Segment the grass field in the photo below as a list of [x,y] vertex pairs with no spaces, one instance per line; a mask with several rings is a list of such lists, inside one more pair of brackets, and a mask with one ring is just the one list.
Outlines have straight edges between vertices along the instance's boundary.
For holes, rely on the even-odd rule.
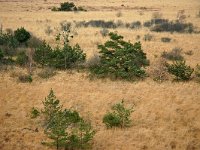
[[[84,117],[90,119],[97,132],[94,138],[92,150],[169,150],[173,149],[184,150],[200,150],[200,84],[193,80],[186,82],[173,82],[171,79],[162,83],[158,83],[153,80],[151,76],[142,81],[133,82],[119,81],[113,81],[106,79],[101,79],[89,80],[87,72],[67,71],[58,71],[57,75],[47,80],[42,79],[37,76],[37,70],[35,70],[32,83],[19,83],[14,76],[20,72],[25,72],[26,70],[18,67],[14,67],[2,72],[1,70],[0,77],[0,150],[26,150],[55,149],[40,144],[46,139],[41,125],[30,119],[30,111],[32,106],[42,108],[42,102],[52,88],[57,96],[65,107],[77,110]],[[177,12],[181,10],[185,10],[186,22],[191,22],[198,30],[200,27],[200,19],[197,15],[200,10],[200,0],[170,0],[166,1],[160,0],[98,0],[94,1],[84,0],[73,0],[74,3],[87,9],[87,12],[54,12],[50,10],[51,7],[56,6],[65,1],[51,0],[44,1],[40,0],[29,1],[27,0],[0,0],[0,24],[2,24],[4,29],[9,28],[14,30],[20,27],[24,27],[38,37],[45,40],[55,47],[55,36],[59,27],[61,22],[66,21],[70,22],[77,21],[104,20],[108,20],[128,22],[137,21],[144,22],[151,19],[156,12],[162,14],[162,17],[171,20],[175,20],[177,16]],[[176,47],[182,48],[184,58],[189,65],[193,67],[200,63],[200,34],[156,32],[152,32],[147,28],[143,28],[130,30],[132,29],[123,28],[109,29],[109,31],[116,31],[132,42],[136,42],[136,36],[139,35],[142,46],[151,64],[147,70],[151,75],[151,70],[158,61],[160,56],[163,51],[170,51]],[[122,100],[123,98],[126,104],[134,105],[134,111],[131,117],[133,120],[133,126],[125,129],[107,129],[102,122],[102,117],[113,104]],[[107,37],[103,37],[100,33],[101,28],[87,27],[74,28],[75,37],[71,40],[71,44],[79,43],[86,53],[88,59],[98,52],[97,45],[106,41]],[[148,33],[153,35],[152,41],[144,41],[143,38]],[[173,40],[169,43],[165,43],[161,42],[161,37],[168,37]],[[54,32],[50,35],[44,34],[48,25]],[[194,55],[187,55],[184,53],[191,50]],[[116,15],[121,11],[121,16]],[[39,132],[34,132],[37,127]]]

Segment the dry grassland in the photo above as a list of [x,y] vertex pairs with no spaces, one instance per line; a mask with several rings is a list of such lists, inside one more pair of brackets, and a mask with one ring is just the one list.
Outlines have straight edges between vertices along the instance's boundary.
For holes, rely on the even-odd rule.
[[[169,150],[173,149],[184,150],[200,150],[200,84],[194,81],[186,82],[178,82],[166,81],[162,83],[157,83],[150,78],[133,83],[120,81],[100,80],[91,80],[87,77],[87,73],[72,71],[60,72],[55,76],[47,80],[43,80],[34,75],[33,83],[29,84],[19,83],[12,75],[24,70],[18,68],[14,68],[0,73],[0,150],[27,150],[52,149],[41,144],[41,142],[47,138],[44,135],[42,126],[38,123],[30,119],[29,112],[33,106],[42,108],[42,101],[48,94],[52,87],[56,95],[64,106],[73,108],[78,111],[86,118],[90,119],[97,132],[94,139],[92,149],[97,150]],[[196,16],[200,8],[200,0],[140,0],[97,0],[93,1],[85,0],[74,0],[73,2],[79,6],[83,6],[89,11],[76,13],[70,12],[52,12],[49,8],[53,6],[59,6],[60,0],[0,0],[0,23],[5,28],[17,29],[22,26],[37,36],[48,41],[51,45],[55,45],[55,38],[56,30],[62,21],[67,21],[112,20],[116,21],[121,20],[125,22],[139,21],[143,22],[151,19],[154,12],[159,12],[163,14],[163,18],[174,20],[179,10],[185,10],[186,18],[186,22],[192,22],[196,27],[200,28],[200,19]],[[142,28],[138,30],[132,30],[124,28],[117,28],[118,33],[122,34],[126,39],[134,43],[137,35],[143,36],[148,33],[154,35],[154,39],[148,42],[141,39],[142,47],[153,65],[159,59],[154,56],[159,56],[164,50],[169,51],[175,47],[180,47],[185,51],[192,50],[194,54],[190,56],[183,54],[188,64],[194,67],[200,62],[200,34],[157,33],[151,32],[146,28]],[[126,104],[134,105],[135,111],[132,116],[133,122],[133,126],[126,129],[111,129],[107,130],[102,122],[102,118],[110,106],[124,98]],[[79,43],[89,57],[93,56],[97,51],[97,43],[102,43],[108,38],[103,38],[99,32],[100,28],[87,27],[89,28],[74,28],[78,34],[71,42],[72,44]],[[53,34],[48,37],[45,33],[46,26],[50,26],[53,30]],[[169,43],[164,43],[160,41],[161,37],[169,37],[173,40]],[[119,11],[123,14],[120,18],[116,15]],[[37,127],[39,132],[34,131]]]

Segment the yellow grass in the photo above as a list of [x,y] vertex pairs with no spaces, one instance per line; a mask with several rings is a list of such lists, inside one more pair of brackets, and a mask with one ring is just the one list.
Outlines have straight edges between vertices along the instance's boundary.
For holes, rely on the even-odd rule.
[[[160,84],[148,78],[143,81],[132,83],[120,81],[100,80],[89,80],[87,73],[67,72],[61,71],[54,77],[47,80],[43,80],[38,77],[36,71],[33,77],[33,83],[29,84],[19,83],[14,75],[18,72],[25,71],[18,68],[14,68],[0,73],[0,150],[20,150],[25,149],[29,150],[48,149],[52,149],[42,145],[41,141],[47,139],[43,133],[43,129],[39,122],[32,121],[29,116],[30,111],[33,106],[41,108],[44,98],[52,87],[56,95],[64,106],[68,108],[72,108],[79,111],[84,118],[89,118],[97,132],[94,139],[92,149],[97,150],[140,150],[144,149],[155,150],[169,150],[174,148],[180,150],[200,150],[200,84],[192,80],[186,83],[166,81]],[[79,0],[73,1],[79,6],[83,6],[89,11],[76,13],[70,12],[51,12],[48,8],[54,6],[59,6],[59,3],[65,1],[49,0],[45,1],[39,0],[30,1],[26,0],[15,0],[6,1],[0,0],[0,23],[5,28],[17,29],[19,27],[23,26],[37,36],[48,41],[52,45],[56,44],[54,39],[57,32],[54,28],[59,28],[60,22],[64,21],[103,20],[121,20],[125,22],[139,21],[143,22],[151,19],[154,12],[159,12],[163,14],[163,17],[171,20],[176,19],[177,11],[184,10],[187,17],[186,21],[191,22],[199,28],[200,26],[200,18],[196,17],[200,4],[199,0],[169,0],[165,1],[151,0],[97,0],[93,1],[89,0]],[[169,51],[175,47],[181,47],[184,52],[191,50],[195,53],[191,56],[183,54],[188,64],[194,67],[200,62],[200,34],[156,33],[144,28],[137,30],[131,30],[123,28],[118,28],[117,31],[124,36],[125,39],[134,42],[137,35],[141,36],[142,46],[152,64],[158,60],[155,55],[159,56],[164,50]],[[133,126],[126,129],[115,129],[107,130],[102,122],[102,117],[112,105],[121,100],[124,99],[126,104],[135,105],[135,111],[132,116],[133,122]],[[78,34],[71,42],[71,44],[79,43],[89,57],[98,51],[96,44],[104,42],[107,38],[103,38],[99,32],[101,28],[94,28],[91,27],[74,29]],[[142,39],[146,33],[154,34],[154,38],[151,42],[146,42]],[[45,34],[45,30],[48,25],[55,31],[50,37]],[[172,38],[172,42],[163,44],[160,40],[161,37],[168,37]],[[120,18],[116,16],[119,11],[123,14]],[[31,131],[38,128],[39,132]]]

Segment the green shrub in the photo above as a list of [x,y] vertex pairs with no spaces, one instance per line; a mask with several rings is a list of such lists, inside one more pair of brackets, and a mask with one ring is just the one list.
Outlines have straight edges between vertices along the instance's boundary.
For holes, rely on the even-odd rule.
[[97,65],[90,68],[91,73],[96,75],[99,77],[104,77],[119,78],[128,80],[132,80],[139,77],[143,77],[146,75],[144,70],[144,66],[145,67],[149,65],[149,61],[147,60],[146,55],[141,48],[141,46],[140,42],[137,42],[133,45],[132,43],[124,41],[122,36],[119,35],[115,33],[111,32],[109,35],[111,40],[107,41],[106,43],[102,45],[98,45],[98,49],[100,49],[100,63]]
[[95,132],[92,128],[91,125],[82,118],[80,116],[78,112],[70,110],[71,109],[65,109],[63,110],[59,100],[58,100],[54,94],[52,88],[49,94],[45,99],[43,102],[44,107],[41,111],[41,115],[43,116],[45,124],[44,128],[45,126],[44,132],[50,140],[51,141],[45,142],[42,143],[49,146],[56,146],[58,150],[61,146],[62,148],[69,149],[87,149],[90,145],[90,141],[93,139]]
[[77,44],[74,46],[73,47],[68,44],[69,43],[64,44],[64,47],[62,48],[57,47],[57,48],[53,50],[49,45],[44,42],[42,46],[41,46],[35,50],[34,58],[35,62],[42,65],[43,66],[47,66],[62,69],[67,69],[71,68],[76,65],[85,61],[86,55],[81,49],[79,45]]
[[132,112],[133,112],[133,109],[131,108],[125,108],[123,99],[122,102],[117,104],[113,105],[111,109],[112,109],[112,112],[108,112],[108,113],[104,115],[103,119],[103,123],[105,123],[108,128],[116,127],[120,127],[122,128],[127,127],[131,125],[131,121],[130,117]]
[[86,62],[85,61],[86,55],[77,43],[74,47],[73,47],[67,44],[66,43],[62,49],[58,48],[53,51],[52,56],[49,63],[50,66],[61,69],[67,69],[71,68],[80,63]]
[[175,61],[174,63],[170,65],[171,64],[167,64],[168,72],[176,77],[176,80],[180,80],[184,81],[185,80],[189,80],[194,70],[195,69],[192,69],[189,65],[188,67],[185,63],[185,61]]
[[20,82],[24,83],[28,82],[31,83],[32,81],[33,80],[31,75],[20,75],[18,78]]
[[35,49],[35,52],[33,58],[35,62],[43,66],[44,68],[44,66],[48,66],[50,65],[49,63],[52,56],[51,56],[53,52],[53,49],[49,46],[51,45],[49,45],[44,41],[39,47]]
[[25,66],[28,62],[28,56],[27,56],[25,51],[22,51],[17,54],[16,63],[21,66]]
[[175,60],[176,61],[181,60],[179,61],[184,60],[184,57],[181,55],[182,49],[178,47],[174,48],[171,50],[173,51],[167,52],[164,51],[161,56],[164,58],[168,59],[169,60]]
[[27,42],[30,38],[31,37],[30,33],[26,30],[25,29],[24,27],[20,27],[22,28],[18,28],[18,29],[14,31],[14,37],[19,41],[17,42],[23,43]]
[[40,114],[39,110],[36,108],[32,107],[31,113],[31,117],[32,119],[37,118]]
[[10,53],[11,50],[16,48],[19,47],[19,42],[17,40],[12,34],[8,33],[0,33],[0,46],[2,46],[2,47],[7,49],[7,51],[8,52],[4,53],[9,55],[11,52]]

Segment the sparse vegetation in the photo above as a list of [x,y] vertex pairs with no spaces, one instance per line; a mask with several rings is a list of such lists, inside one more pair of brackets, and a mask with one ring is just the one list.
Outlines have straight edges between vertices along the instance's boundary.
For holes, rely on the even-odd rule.
[[53,32],[53,31],[50,26],[47,26],[45,30],[45,32],[49,37]]
[[28,56],[27,56],[25,51],[22,51],[17,54],[16,63],[21,66],[25,66],[28,62]]
[[177,81],[186,81],[190,79],[192,74],[194,70],[194,69],[187,65],[186,66],[186,62],[184,61],[176,61],[174,62],[172,63],[174,64],[167,64],[168,72],[173,75],[175,76]]
[[171,50],[173,51],[167,52],[164,51],[161,56],[164,58],[168,59],[169,60],[175,60],[173,61],[180,60],[184,60],[184,57],[181,55],[182,49],[178,47],[176,47]]
[[148,33],[149,34],[145,34],[143,39],[145,40],[143,41],[152,41],[153,37],[153,35],[152,35]]
[[26,82],[31,83],[33,80],[31,75],[23,74],[18,77],[19,81],[23,83],[28,83]]
[[109,31],[108,29],[102,28],[104,29],[100,30],[100,34],[104,37],[108,35]]
[[131,121],[133,121],[129,118],[131,117],[131,113],[133,112],[133,108],[126,108],[124,105],[124,101],[122,100],[121,102],[116,104],[112,106],[112,112],[108,112],[108,113],[104,115],[103,119],[103,123],[105,123],[106,127],[109,128],[115,127],[119,127],[123,128],[128,127],[131,125]]
[[168,71],[166,65],[167,63],[165,59],[161,58],[159,58],[156,63],[153,67],[152,73],[153,79],[153,80],[161,83],[162,82],[166,80],[168,80]]
[[171,38],[166,37],[162,37],[161,40],[162,42],[167,43],[171,41]]
[[[165,149],[196,150],[200,149],[200,108],[200,92],[200,46],[199,42],[200,34],[199,0],[167,1],[111,0],[98,0],[94,1],[84,0],[59,1],[53,0],[0,0],[0,104],[1,108],[0,119],[0,149],[5,150],[16,149],[29,150],[36,149],[40,150],[47,149],[72,150],[109,150],[120,149],[135,150],[139,149],[144,150]],[[19,42],[15,36],[15,31],[22,27],[31,35],[27,41]],[[122,121],[117,110],[124,110],[112,108],[118,104],[131,111],[131,115]],[[51,87],[55,88],[56,95],[52,92],[51,96],[47,96]],[[109,32],[116,33],[115,40],[111,39]],[[61,4],[68,3],[68,7],[63,7],[64,11],[60,10]],[[80,48],[79,53],[73,52]],[[75,4],[70,8],[69,3]],[[136,104],[132,110],[132,104]],[[97,135],[92,127],[96,129]],[[75,48],[77,43],[79,48]],[[124,98],[124,102],[119,101]]]
[[197,79],[198,82],[200,82],[200,65],[198,63],[195,69],[195,75]]
[[47,79],[52,77],[57,74],[56,73],[56,72],[54,68],[47,67],[47,68],[42,69],[38,74],[38,76],[44,79]]
[[146,55],[143,51],[141,47],[141,43],[139,42],[133,44],[129,42],[127,42],[123,40],[123,36],[119,35],[116,33],[110,32],[112,33],[109,33],[110,40],[106,42],[106,43],[102,45],[97,45],[100,50],[100,61],[99,65],[91,67],[90,69],[92,74],[94,74],[98,76],[98,77],[102,77],[119,78],[129,80],[133,80],[137,78],[140,78],[145,77],[145,72],[144,67],[148,66],[149,65],[149,61],[147,60]]
[[190,56],[193,55],[193,51],[191,50],[189,50],[185,52],[185,54]]
[[160,32],[173,32],[186,33],[190,33],[194,32],[194,27],[192,23],[184,23],[177,21],[167,21],[160,24],[157,24],[151,28],[151,31]]

